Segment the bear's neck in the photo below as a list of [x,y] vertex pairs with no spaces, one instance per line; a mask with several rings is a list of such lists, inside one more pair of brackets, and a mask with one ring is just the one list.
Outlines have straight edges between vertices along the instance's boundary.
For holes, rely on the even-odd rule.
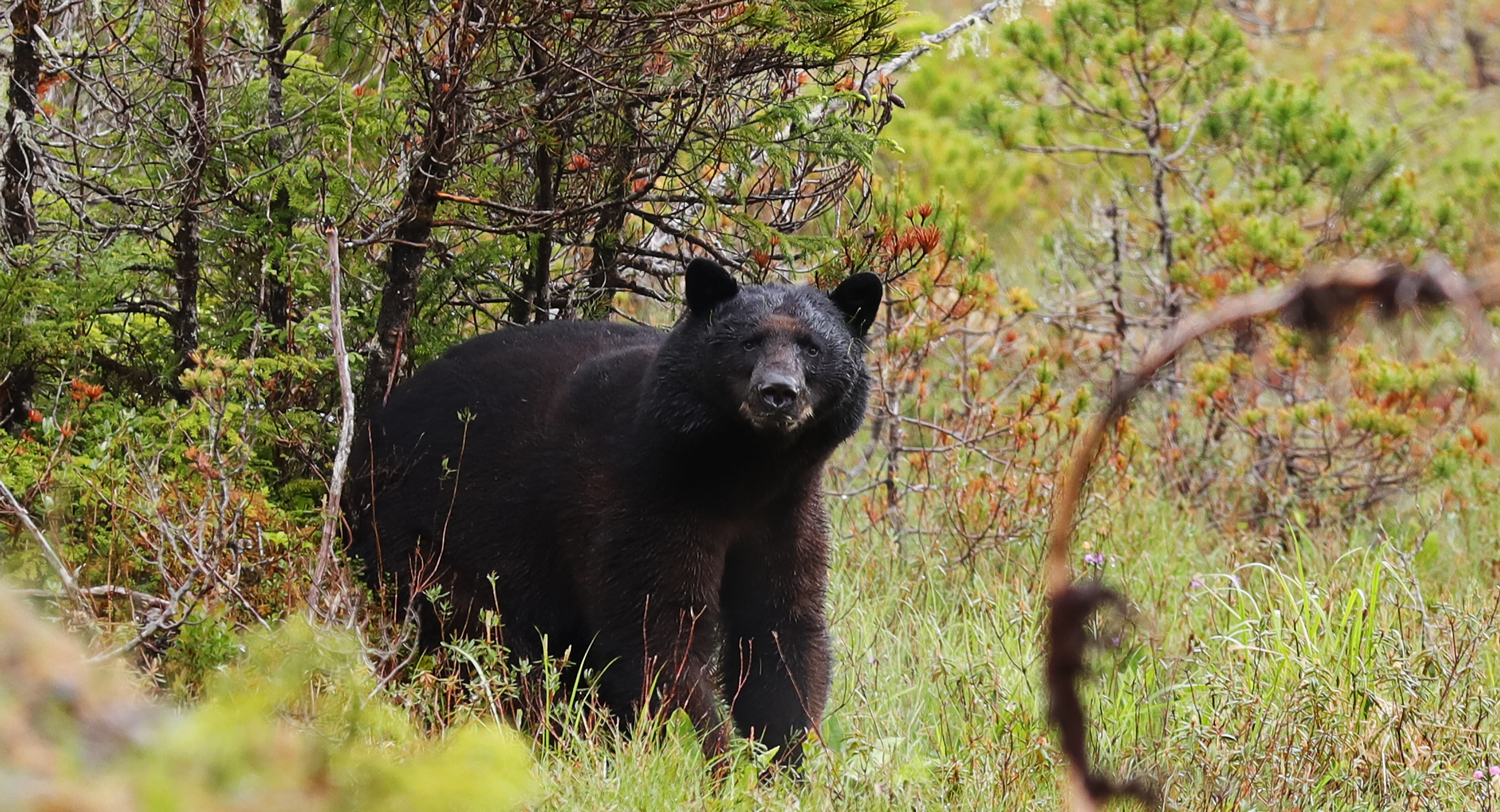
[[636,418],[631,457],[637,470],[673,480],[652,484],[682,492],[710,489],[724,498],[757,499],[817,485],[824,465],[843,437],[829,435],[828,426],[816,422],[789,436],[757,430],[738,415],[726,414],[688,391],[664,387],[659,378],[648,381]]

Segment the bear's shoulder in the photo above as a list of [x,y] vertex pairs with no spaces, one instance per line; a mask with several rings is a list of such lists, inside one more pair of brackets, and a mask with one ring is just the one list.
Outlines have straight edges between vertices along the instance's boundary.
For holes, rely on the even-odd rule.
[[656,343],[642,343],[615,348],[590,357],[577,364],[560,389],[548,415],[547,422],[551,430],[593,435],[616,434],[630,431],[634,422],[644,383],[658,348]]

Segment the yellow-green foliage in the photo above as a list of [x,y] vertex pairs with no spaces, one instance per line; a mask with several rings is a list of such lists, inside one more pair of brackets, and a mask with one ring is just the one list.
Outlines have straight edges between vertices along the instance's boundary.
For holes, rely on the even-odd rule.
[[502,810],[516,808],[531,790],[530,753],[515,732],[478,722],[448,729],[439,740],[427,738],[379,693],[352,635],[316,629],[299,618],[246,638],[247,656],[209,681],[203,702],[181,713],[153,708],[133,693],[123,678],[83,664],[76,646],[20,610],[14,601],[0,594],[0,795],[27,810],[138,810],[142,812],[338,812]]
[[247,658],[209,683],[207,701],[169,726],[154,746],[141,752],[142,796],[150,812],[186,812],[209,809],[348,810],[489,810],[510,808],[525,796],[528,782],[528,752],[512,732],[476,723],[450,730],[441,742],[427,741],[398,710],[380,699],[354,638],[317,629],[296,618],[274,632],[252,637]]

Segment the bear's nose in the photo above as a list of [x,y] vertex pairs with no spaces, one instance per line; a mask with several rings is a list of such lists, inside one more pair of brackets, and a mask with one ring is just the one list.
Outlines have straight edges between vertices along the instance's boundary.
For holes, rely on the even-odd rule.
[[777,411],[789,411],[795,404],[799,393],[797,388],[789,382],[773,381],[761,384],[757,389],[757,395],[765,405]]

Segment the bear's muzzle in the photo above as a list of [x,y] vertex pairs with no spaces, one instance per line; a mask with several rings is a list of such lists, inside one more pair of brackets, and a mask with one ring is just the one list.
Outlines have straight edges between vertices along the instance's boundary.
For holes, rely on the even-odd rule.
[[805,423],[811,412],[807,388],[797,364],[791,364],[793,370],[778,369],[776,365],[758,364],[752,377],[746,399],[741,408],[742,414],[758,429],[787,433],[795,430]]

